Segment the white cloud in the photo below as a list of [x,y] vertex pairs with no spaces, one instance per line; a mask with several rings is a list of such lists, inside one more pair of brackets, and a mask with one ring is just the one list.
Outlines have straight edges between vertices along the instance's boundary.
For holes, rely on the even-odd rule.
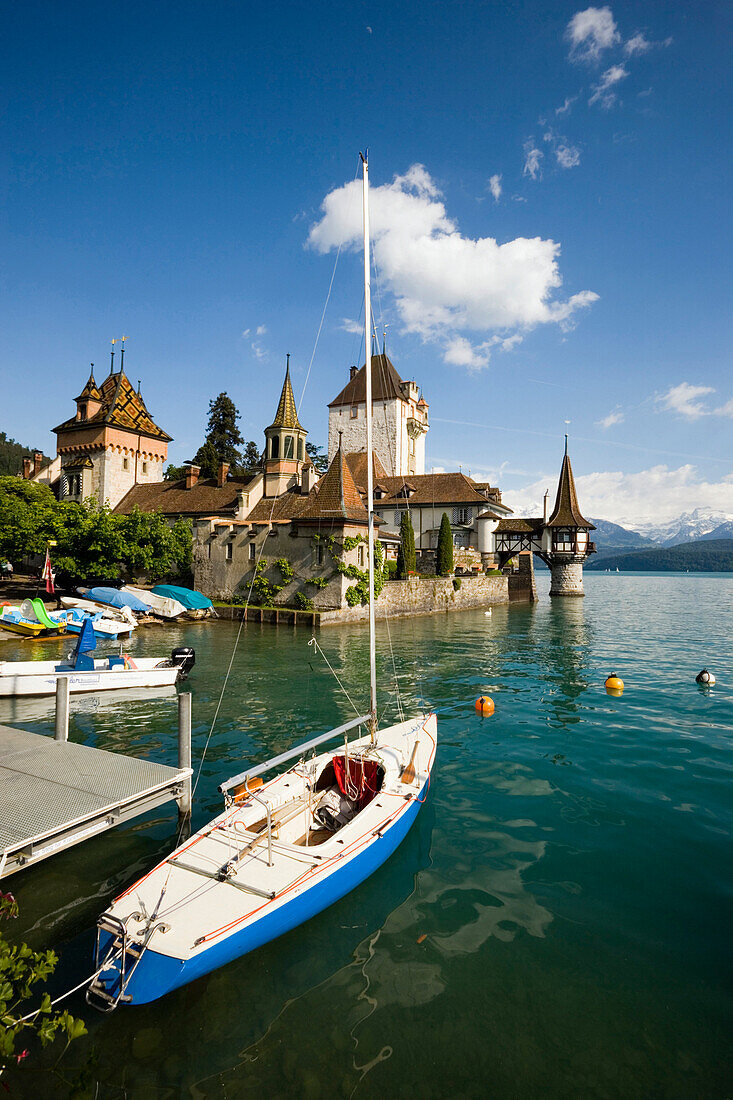
[[498,202],[502,193],[502,176],[499,174],[495,174],[490,177],[489,184],[489,189],[495,201]]
[[523,169],[523,175],[530,176],[532,180],[536,180],[541,177],[541,161],[543,157],[543,153],[535,146],[533,138],[524,143],[525,162]]
[[450,364],[464,367],[470,370],[479,370],[488,365],[490,355],[486,343],[474,347],[466,337],[455,336],[446,343],[444,354],[444,361]]
[[267,328],[264,324],[258,326],[256,330],[256,336],[262,336],[267,334]]
[[266,352],[264,348],[260,345],[253,342],[251,346],[251,349],[255,357],[260,361],[266,358]]
[[658,396],[657,401],[658,407],[662,410],[671,411],[688,419],[696,419],[707,414],[709,410],[705,408],[698,399],[714,392],[714,388],[707,386],[697,386],[684,382],[673,387],[665,394]]
[[[520,237],[500,244],[493,238],[465,238],[447,212],[437,188],[423,165],[415,165],[404,175],[370,190],[370,209],[374,255],[382,276],[382,283],[394,296],[397,310],[405,330],[441,344],[448,359],[475,368],[488,358],[487,349],[498,344],[505,350],[532,328],[545,323],[568,323],[576,312],[594,302],[598,296],[593,291],[581,291],[562,301],[552,297],[562,284],[558,263],[561,245],[549,239]],[[340,246],[360,252],[362,237],[361,182],[355,180],[331,191],[322,202],[322,218],[310,229],[309,245],[324,254]],[[468,350],[457,339],[471,333],[492,334],[488,341]]]
[[342,330],[348,333],[355,334],[361,334],[364,330],[364,325],[350,318],[342,318],[341,327]]
[[616,101],[616,93],[613,89],[616,84],[629,75],[627,70],[621,65],[614,65],[603,73],[598,83],[592,87],[593,94],[588,102],[590,106],[598,102],[603,109],[610,109]]
[[[628,475],[619,471],[598,472],[574,477],[581,511],[587,517],[599,517],[624,525],[668,522],[685,512],[708,508],[726,513],[733,513],[733,472],[717,482],[708,482],[701,478],[695,465],[685,465],[673,470],[664,464]],[[550,489],[551,501],[557,484],[557,474],[539,480],[521,490],[502,490],[502,500],[519,515],[541,515],[542,499],[545,489]]]
[[555,109],[555,115],[560,116],[569,112],[572,106],[577,99],[577,95],[572,97],[566,97],[562,106]]
[[723,405],[713,410],[713,415],[728,417],[733,418],[733,399],[731,399]]
[[596,62],[602,53],[619,42],[620,38],[610,7],[596,8],[590,6],[587,10],[576,12],[567,26],[565,34],[570,43],[570,60],[588,62]]
[[642,32],[636,34],[625,43],[623,49],[626,56],[632,56],[648,52],[652,47],[652,43],[647,40]]
[[617,408],[613,410],[605,417],[596,422],[596,426],[606,429],[624,421],[624,415],[618,406]]
[[252,331],[248,328],[241,333],[243,339],[247,339],[250,335]]
[[564,143],[558,145],[555,149],[555,155],[558,163],[561,168],[568,169],[577,166],[580,162],[580,151],[575,147]]

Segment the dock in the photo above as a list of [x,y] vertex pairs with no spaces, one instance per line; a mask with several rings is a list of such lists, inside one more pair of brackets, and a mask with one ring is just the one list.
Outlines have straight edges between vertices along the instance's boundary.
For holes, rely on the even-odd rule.
[[190,767],[173,767],[7,726],[0,725],[0,879],[174,799],[179,802],[179,808],[190,809]]

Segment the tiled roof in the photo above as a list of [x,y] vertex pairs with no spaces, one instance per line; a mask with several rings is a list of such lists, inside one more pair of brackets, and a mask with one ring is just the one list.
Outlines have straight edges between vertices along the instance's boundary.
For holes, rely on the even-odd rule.
[[547,527],[580,527],[595,530],[595,526],[583,517],[579,509],[575,484],[569,457],[566,450],[563,460],[554,509],[547,523]]
[[495,534],[529,534],[540,535],[545,525],[542,517],[536,518],[528,518],[516,517],[511,519],[507,518],[501,519],[495,530]]
[[52,430],[57,433],[64,431],[86,429],[90,426],[98,426],[109,425],[125,429],[164,441],[169,441],[173,438],[157,426],[148,412],[142,396],[136,392],[124,373],[121,369],[118,373],[110,373],[98,389],[98,396],[94,399],[102,401],[101,408],[92,416],[85,420],[69,419]]
[[[367,455],[366,451],[347,453],[345,457],[352,475],[357,486],[362,493],[367,493],[367,478],[368,474]],[[373,452],[373,458],[372,467],[374,484],[380,483],[389,477],[377,454]]]
[[269,428],[290,428],[305,431],[299,421],[289,373],[289,355],[284,382],[275,418]]
[[95,400],[102,400],[100,391],[95,382],[92,365],[92,367],[89,378],[85,386],[78,397],[74,400],[79,401],[88,398]]
[[[436,506],[478,504],[488,507],[489,502],[483,494],[478,492],[473,482],[462,473],[434,473],[419,475],[410,475],[409,479],[404,477],[379,477],[380,485],[387,489],[388,494],[374,503],[376,507],[401,503],[407,500],[410,505],[432,505]],[[406,484],[415,487],[415,491],[406,498],[402,491]]]
[[298,517],[311,499],[311,495],[302,495],[298,489],[292,489],[275,498],[262,498],[246,517],[246,522],[274,522],[293,519]]
[[[404,401],[404,394],[401,388],[401,379],[390,359],[384,354],[372,355],[372,398],[373,402],[397,398]],[[349,406],[366,402],[366,366],[365,363],[328,407]]]
[[307,503],[298,518],[305,521],[321,520],[334,522],[341,520],[359,524],[368,525],[368,515],[360,493],[356,485],[343,451],[340,447],[326,473],[307,499]]
[[134,485],[115,508],[115,512],[129,514],[136,505],[143,512],[161,511],[165,515],[171,516],[186,515],[190,516],[235,515],[237,508],[237,494],[250,483],[243,480],[233,480],[220,487],[216,479],[200,479],[191,489],[187,489],[185,479]]

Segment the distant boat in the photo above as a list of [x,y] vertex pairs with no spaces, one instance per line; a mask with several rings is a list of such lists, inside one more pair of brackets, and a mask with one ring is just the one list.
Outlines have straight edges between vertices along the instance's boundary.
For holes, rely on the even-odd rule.
[[126,607],[138,614],[148,614],[150,610],[150,605],[142,600],[136,595],[110,587],[96,587],[89,589],[82,588],[76,589],[80,594],[98,603],[111,606],[119,609]]
[[162,595],[156,592],[125,585],[120,591],[124,594],[132,595],[148,606],[151,613],[156,616],[167,619],[174,619],[185,613],[186,607],[177,599]]
[[212,600],[197,591],[182,587],[165,584],[160,584],[153,587],[152,593],[159,596],[177,601],[182,604],[187,611],[201,611],[215,613]]

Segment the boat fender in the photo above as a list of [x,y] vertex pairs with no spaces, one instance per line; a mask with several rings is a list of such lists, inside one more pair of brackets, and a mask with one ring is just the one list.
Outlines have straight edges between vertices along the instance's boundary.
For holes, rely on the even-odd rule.
[[353,802],[342,794],[337,788],[331,787],[321,798],[314,812],[314,819],[318,824],[332,832],[336,832],[355,817],[356,810]]

